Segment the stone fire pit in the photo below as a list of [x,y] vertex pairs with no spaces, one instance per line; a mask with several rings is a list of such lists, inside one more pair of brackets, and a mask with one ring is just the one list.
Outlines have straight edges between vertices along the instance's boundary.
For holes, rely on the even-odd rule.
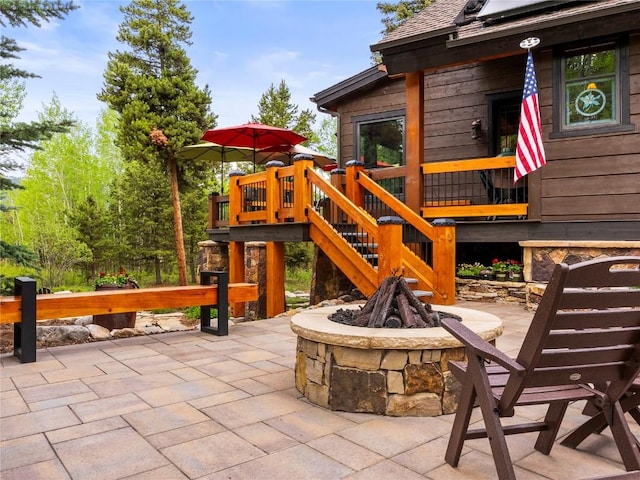
[[[327,316],[342,308],[361,308],[357,305],[345,305],[306,310],[292,317],[290,327],[298,336],[295,375],[296,387],[310,402],[332,410],[381,414],[393,416],[434,416],[456,412],[460,386],[448,369],[447,360],[463,360],[465,355],[463,346],[441,327],[401,329],[395,328],[373,328],[344,325],[329,320]],[[493,343],[503,332],[503,322],[494,315],[471,309],[438,305],[437,310],[461,316],[465,324],[483,338]]]

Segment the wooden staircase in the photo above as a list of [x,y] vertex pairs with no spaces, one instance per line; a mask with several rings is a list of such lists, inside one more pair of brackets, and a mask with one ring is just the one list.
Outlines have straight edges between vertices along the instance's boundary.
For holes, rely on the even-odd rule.
[[[362,240],[367,237],[365,234],[356,231],[349,225],[333,224],[334,227],[351,247],[363,257],[377,272],[379,255],[377,243],[366,243]],[[418,278],[404,277],[405,282],[410,286],[415,296],[423,301],[434,296],[432,290],[421,290],[418,288],[419,284]]]
[[[383,279],[390,275],[403,275],[417,297],[424,299],[428,298],[439,304],[454,304],[455,292],[454,276],[451,292],[439,290],[433,264],[443,258],[440,246],[450,242],[450,254],[455,252],[455,231],[452,225],[434,226],[410,210],[401,202],[369,178],[361,169],[355,180],[360,187],[360,194],[368,193],[376,196],[393,214],[376,220],[362,207],[363,203],[356,198],[351,198],[312,170],[307,173],[313,198],[323,198],[322,202],[307,205],[306,213],[311,224],[310,237],[354,284],[367,296],[371,295]],[[406,243],[409,228],[414,238],[411,246]],[[451,269],[455,262],[451,256]]]
[[[240,174],[230,178],[228,205],[229,229],[246,226],[280,224],[284,228],[288,225],[305,225],[308,230],[307,238],[314,242],[365,296],[370,296],[386,277],[402,275],[415,292],[416,296],[437,305],[455,304],[455,224],[451,222],[430,223],[372,180],[360,165],[348,166],[343,176],[332,175],[330,183],[314,169],[312,160],[300,159],[290,166],[269,166],[266,171],[250,175]],[[284,240],[267,239],[267,314],[271,315],[283,312],[284,284]],[[244,242],[231,240],[229,244],[230,274],[231,282],[244,278]],[[374,197],[383,206],[384,216],[374,219],[364,207],[365,194],[369,200]]]

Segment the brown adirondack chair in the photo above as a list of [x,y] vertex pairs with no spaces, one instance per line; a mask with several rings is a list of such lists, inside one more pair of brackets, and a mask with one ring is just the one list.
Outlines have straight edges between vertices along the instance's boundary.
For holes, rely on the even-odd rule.
[[[587,421],[573,431],[566,438],[561,441],[561,445],[573,448],[575,448],[592,433],[596,432],[600,433],[607,427],[607,423],[603,413],[598,410],[595,406],[588,404],[582,412],[593,417]],[[620,402],[623,411],[628,413],[639,425],[640,423],[640,387],[640,376],[634,382]],[[600,390],[606,388],[606,386],[599,386]],[[636,441],[640,447],[640,440],[636,438]],[[640,479],[640,472],[637,477]]]
[[[620,402],[640,372],[640,257],[616,257],[571,265],[561,264],[556,266],[516,359],[512,359],[465,327],[464,323],[451,319],[442,319],[442,325],[466,346],[467,362],[449,362],[450,369],[463,386],[445,458],[450,465],[457,467],[465,439],[488,438],[499,478],[516,479],[505,438],[509,434],[540,432],[535,445],[536,450],[549,455],[568,405],[572,401],[586,400],[595,406],[610,428],[627,471],[640,470],[640,451],[629,428]],[[544,421],[502,426],[501,417],[513,416],[515,407],[540,404],[549,404]],[[484,421],[484,428],[469,431],[470,415],[477,399]],[[601,391],[593,385],[605,385]]]

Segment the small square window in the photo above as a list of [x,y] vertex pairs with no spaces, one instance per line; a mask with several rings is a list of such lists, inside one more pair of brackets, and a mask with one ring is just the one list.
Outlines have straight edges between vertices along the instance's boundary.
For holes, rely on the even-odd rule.
[[357,122],[358,158],[365,163],[365,169],[390,167],[393,166],[399,166],[404,164],[404,117],[397,117],[371,121]]

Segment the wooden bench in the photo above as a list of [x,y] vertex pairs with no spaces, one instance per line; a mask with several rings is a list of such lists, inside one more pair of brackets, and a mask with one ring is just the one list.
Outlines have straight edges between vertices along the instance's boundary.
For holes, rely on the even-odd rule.
[[[228,303],[240,303],[258,300],[258,285],[249,283],[228,283],[228,272],[202,272],[200,285],[192,286],[164,287],[37,295],[35,280],[25,277],[15,278],[15,296],[0,297],[0,323],[14,323],[14,354],[24,363],[36,361],[36,321],[65,317],[117,313],[165,308],[179,308],[193,306],[201,306],[201,331],[217,335],[228,335]],[[217,327],[211,327],[211,307],[218,307]],[[212,283],[213,278],[217,278],[217,283]]]

